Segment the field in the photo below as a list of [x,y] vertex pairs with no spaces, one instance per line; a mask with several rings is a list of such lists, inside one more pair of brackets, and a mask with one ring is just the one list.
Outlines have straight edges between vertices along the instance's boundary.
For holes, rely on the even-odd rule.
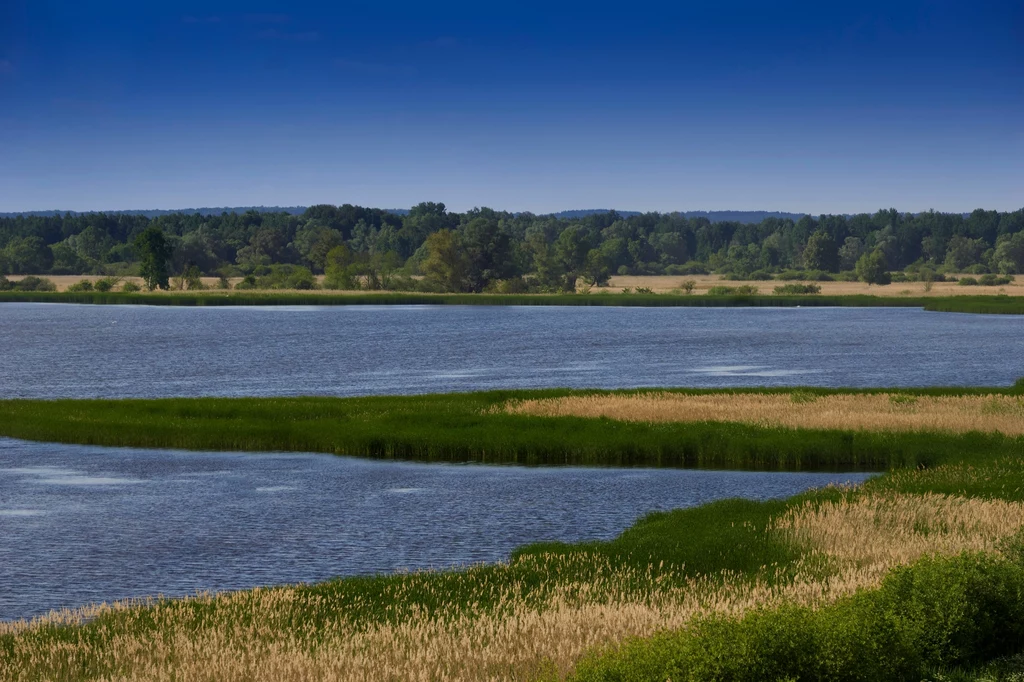
[[[1012,296],[1024,295],[1024,280],[1015,279],[1008,284],[1001,286],[961,286],[956,282],[934,282],[928,290],[922,282],[894,283],[882,286],[858,282],[826,281],[813,283],[821,287],[821,296],[841,296],[864,295],[887,297],[940,297],[970,295],[995,295],[1004,294]],[[634,289],[638,287],[648,288],[657,293],[668,293],[680,287],[683,281],[690,280],[695,281],[694,294],[704,294],[713,286],[737,286],[748,285],[756,288],[762,294],[772,294],[774,287],[787,283],[779,280],[759,281],[724,281],[717,275],[690,275],[686,276],[612,276],[609,281],[609,289],[616,291],[626,288]],[[953,275],[958,278],[965,275]]]
[[[954,282],[934,282],[928,290],[922,282],[895,283],[883,286],[871,285],[861,282],[815,282],[821,289],[821,295],[830,296],[933,297],[995,295],[1024,296],[1024,277],[1001,286],[961,286]],[[724,281],[717,275],[694,275],[690,276],[612,276],[607,287],[592,288],[590,293],[617,293],[624,289],[648,288],[658,294],[667,294],[679,289],[683,281],[690,280],[695,282],[693,295],[706,294],[709,289],[716,286],[738,286],[747,285],[757,288],[760,294],[772,294],[774,287],[787,283],[780,281]],[[84,279],[94,282],[104,278],[99,275],[47,275],[60,293]],[[362,294],[373,293],[364,291],[342,292],[330,290],[317,290],[313,292],[303,290],[302,294],[319,293],[331,295],[346,293]],[[217,290],[219,279],[215,277],[202,277],[202,283],[210,289]],[[123,281],[130,281],[141,286],[143,281],[137,277],[126,277]],[[242,280],[237,277],[228,279],[232,287]],[[8,276],[11,281],[19,281],[21,276]],[[317,278],[322,282],[323,275]],[[964,275],[953,275],[958,278]]]
[[[333,449],[375,432],[384,451],[435,437],[476,460],[488,461],[489,453],[541,444],[565,457],[591,448],[592,462],[618,463],[625,441],[656,450],[686,438],[713,442],[707,453],[738,453],[757,445],[761,463],[802,469],[795,452],[839,453],[821,446],[845,444],[847,456],[878,447],[873,466],[888,472],[857,488],[815,490],[788,500],[759,503],[735,500],[648,516],[613,541],[527,546],[502,563],[446,572],[341,579],[313,585],[283,586],[186,599],[90,606],[26,623],[0,624],[0,679],[237,680],[745,680],[778,679],[948,680],[995,679],[1020,669],[1024,622],[1024,440],[1018,433],[1023,381],[1011,389],[938,389],[897,392],[822,390],[619,392],[541,391],[369,399],[329,399],[1,402],[0,433],[69,442],[201,447],[236,445],[250,449]],[[652,401],[675,417],[701,403],[752,423],[647,420]],[[812,421],[814,404],[851,405],[863,423],[839,430]],[[984,433],[932,429],[936,419],[983,417],[988,404],[998,405]],[[910,424],[877,418],[891,409],[901,419],[909,407],[928,419]],[[785,408],[795,408],[798,429],[780,425]],[[619,443],[614,435],[624,428],[630,437]],[[597,413],[615,408],[614,419]]]

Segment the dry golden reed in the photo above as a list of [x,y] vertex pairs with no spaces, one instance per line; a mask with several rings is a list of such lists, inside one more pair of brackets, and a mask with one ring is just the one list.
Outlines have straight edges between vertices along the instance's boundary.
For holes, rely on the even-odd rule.
[[[50,621],[62,623],[81,622],[113,609],[119,611],[118,634],[108,641],[84,635],[64,644],[32,637],[48,620],[3,626],[2,632],[14,635],[15,658],[24,662],[18,669],[0,659],[0,679],[82,679],[80,671],[93,668],[117,671],[89,679],[206,681],[373,680],[518,680],[563,678],[587,650],[633,637],[684,626],[696,615],[711,613],[740,614],[751,608],[784,602],[816,606],[877,584],[887,570],[931,553],[952,554],[967,550],[995,551],[999,542],[1024,526],[1024,504],[938,495],[870,494],[854,490],[835,502],[809,503],[776,518],[769,529],[805,551],[793,574],[768,566],[754,582],[729,574],[684,579],[649,568],[645,575],[631,568],[612,569],[603,558],[584,553],[553,557],[526,556],[519,560],[550,563],[553,575],[582,575],[578,567],[593,564],[595,581],[559,583],[541,603],[526,603],[516,585],[505,586],[496,606],[489,609],[443,607],[431,613],[417,611],[392,623],[361,624],[294,587],[262,589],[162,602],[144,609],[130,603],[52,614]],[[322,609],[318,627],[288,627],[299,601],[305,611]],[[199,621],[190,609],[197,601],[217,606]],[[156,622],[156,627],[134,627],[133,623]],[[828,559],[830,571],[823,572],[820,557]]]
[[515,414],[553,417],[570,416],[642,422],[738,422],[756,425],[819,429],[869,430],[873,431],[998,432],[1011,436],[1024,435],[1024,399],[1017,396],[997,395],[975,396],[914,396],[896,393],[831,395],[743,393],[692,395],[658,391],[635,394],[608,394],[514,401],[503,406],[504,411]]

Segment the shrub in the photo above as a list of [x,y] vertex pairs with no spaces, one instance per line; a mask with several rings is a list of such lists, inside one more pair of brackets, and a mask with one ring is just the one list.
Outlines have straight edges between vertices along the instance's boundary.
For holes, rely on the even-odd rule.
[[984,286],[1000,286],[1008,284],[1012,281],[1012,277],[1004,276],[999,276],[990,273],[981,276],[978,280],[978,284]]
[[696,285],[696,281],[691,279],[692,280],[685,280],[680,284],[680,288],[688,295],[692,294],[693,291]]
[[715,616],[696,621],[687,629],[635,640],[581,662],[573,679],[580,681],[672,681],[723,680],[745,681],[794,679],[895,681],[924,678],[929,669],[972,665],[1018,651],[1024,635],[1024,568],[1018,563],[983,554],[966,554],[949,558],[926,558],[913,565],[892,570],[878,590],[862,592],[820,609],[790,606],[756,610],[739,619]]
[[700,262],[691,260],[683,264],[674,264],[666,266],[664,271],[666,275],[701,275],[709,273],[707,265]]
[[962,277],[958,282],[958,286],[977,286],[979,283],[977,279],[973,277]]
[[49,292],[56,291],[56,286],[51,280],[34,276],[28,276],[18,281],[13,283],[13,289],[19,291],[38,291]]
[[93,284],[90,280],[84,279],[76,283],[72,284],[68,286],[67,291],[72,292],[85,292],[94,290]]
[[94,283],[95,290],[104,293],[112,291],[116,285],[120,283],[122,278],[118,277],[104,277]]
[[653,290],[649,287],[635,287],[635,293],[640,294],[654,294]]
[[851,282],[860,281],[855,271],[844,271],[835,276],[836,281]]
[[757,270],[753,272],[748,276],[748,280],[763,281],[767,281],[773,278],[772,274],[765,270]]
[[713,296],[739,295],[743,296],[756,295],[758,292],[758,288],[752,285],[742,285],[737,287],[719,286],[710,287],[707,293]]
[[141,290],[140,286],[135,283],[131,281],[128,281],[123,284],[121,291],[127,293],[135,293]]
[[496,280],[487,287],[488,292],[501,294],[518,294],[527,293],[529,289],[527,282],[521,277],[514,277],[508,279],[500,280]]
[[795,295],[820,294],[821,288],[819,285],[813,284],[789,283],[784,285],[775,287],[773,292],[778,295]]
[[249,274],[244,276],[240,282],[236,283],[235,288],[237,290],[249,290],[257,288],[257,281],[255,275]]

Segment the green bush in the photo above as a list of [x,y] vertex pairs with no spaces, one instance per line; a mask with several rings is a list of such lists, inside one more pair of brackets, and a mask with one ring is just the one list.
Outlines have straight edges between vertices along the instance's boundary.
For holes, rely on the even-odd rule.
[[92,281],[84,279],[67,287],[67,291],[72,292],[82,292],[93,291],[94,287]]
[[973,277],[963,277],[959,279],[958,284],[960,286],[977,286],[979,283],[977,279]]
[[131,281],[129,281],[124,283],[121,290],[126,293],[135,293],[140,291],[141,289],[137,284]]
[[743,285],[736,287],[732,287],[719,285],[710,288],[707,293],[712,296],[749,296],[758,294],[758,287],[751,285]]
[[120,283],[121,278],[117,277],[104,277],[94,283],[95,290],[104,293],[112,291],[116,285]]
[[813,284],[789,283],[784,285],[775,287],[773,292],[778,295],[795,295],[820,294],[821,288],[819,285]]
[[[709,270],[706,264],[692,260],[680,265],[678,264],[667,265],[664,271],[666,275],[701,275],[708,274]],[[619,274],[632,274],[628,272],[624,273],[620,269]]]
[[984,286],[1002,286],[1008,284],[1012,281],[1012,277],[1006,276],[999,276],[990,273],[981,276],[978,280],[978,284]]
[[51,292],[56,291],[56,285],[50,280],[46,278],[42,278],[35,276],[27,276],[20,280],[13,283],[12,289],[16,291],[30,291]]
[[631,641],[619,648],[599,653],[581,663],[573,678],[579,682],[642,682],[724,680],[743,682],[774,680],[896,681],[921,679],[931,669],[970,665],[1018,652],[1024,637],[1024,568],[1018,563],[982,554],[966,554],[950,558],[926,558],[909,567],[895,569],[885,578],[879,590],[862,592],[819,610],[792,606],[757,610],[740,619],[719,616],[706,618],[683,630]]

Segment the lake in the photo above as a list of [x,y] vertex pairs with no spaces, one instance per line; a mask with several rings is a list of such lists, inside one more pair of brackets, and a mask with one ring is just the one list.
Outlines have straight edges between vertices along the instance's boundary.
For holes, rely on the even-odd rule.
[[[794,308],[639,308],[392,306],[193,308],[0,303],[0,398],[330,395],[398,394],[540,387],[737,386],[855,386],[1008,385],[1024,374],[1024,317],[945,314],[912,309]],[[407,569],[437,568],[504,559],[514,547],[533,541],[612,538],[643,514],[738,496],[756,499],[786,497],[811,487],[864,480],[865,474],[791,473],[463,466],[366,461],[335,456],[179,452],[58,445],[0,440],[0,619],[29,617],[60,607],[155,594],[176,595]]]
[[0,396],[29,398],[406,394],[534,387],[782,386],[797,385],[867,387],[873,386],[1008,385],[1024,374],[1024,316],[968,315],[899,308],[682,308],[415,306],[261,307],[170,307],[3,303],[0,312]]
[[540,540],[576,541],[591,538],[612,538],[643,514],[738,496],[759,499],[789,496],[811,487],[863,481],[869,474],[732,472],[724,471],[500,467],[382,462],[326,455],[207,453],[59,445],[0,439],[0,619],[31,617],[55,608],[154,594],[185,595],[201,590],[240,589],[259,585],[323,580],[334,576],[444,567],[505,559],[514,547]]

